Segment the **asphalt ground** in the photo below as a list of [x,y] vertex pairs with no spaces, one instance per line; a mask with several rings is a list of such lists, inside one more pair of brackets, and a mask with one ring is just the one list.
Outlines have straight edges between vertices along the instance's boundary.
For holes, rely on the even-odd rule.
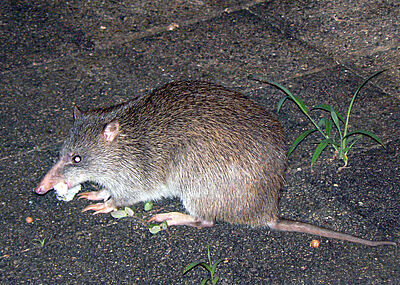
[[[282,217],[306,222],[373,240],[390,240],[400,243],[400,175],[400,85],[400,5],[398,1],[224,1],[170,1],[2,1],[0,21],[0,201],[1,207],[0,284],[198,284],[208,273],[199,267],[183,276],[182,271],[191,261],[206,260],[208,245],[213,260],[223,259],[216,272],[222,284],[400,284],[399,248],[390,246],[372,247],[296,233],[272,232],[267,229],[219,223],[213,227],[201,230],[185,227],[169,227],[167,231],[152,235],[145,220],[156,212],[185,211],[177,199],[156,201],[151,212],[145,212],[142,204],[134,205],[135,217],[116,220],[109,215],[92,215],[80,212],[89,202],[76,199],[70,202],[57,201],[53,191],[44,196],[35,195],[32,191],[57,158],[57,152],[72,124],[73,105],[86,109],[116,104],[144,94],[170,81],[200,79],[214,82],[242,92],[274,112],[283,93],[267,85],[248,78],[255,74],[283,84],[311,106],[322,103],[333,104],[343,115],[354,91],[368,75],[383,69],[387,70],[369,82],[360,93],[351,115],[350,128],[371,130],[383,140],[385,149],[366,137],[355,145],[349,155],[349,167],[339,172],[340,161],[331,161],[334,152],[326,150],[311,171],[310,160],[319,139],[317,135],[308,138],[290,157],[286,185],[281,191],[280,213]],[[278,116],[286,132],[288,145],[303,131],[312,126],[292,103],[286,102]],[[321,241],[318,248],[309,247],[313,238]],[[85,191],[96,189],[96,185],[88,183],[83,185]]]

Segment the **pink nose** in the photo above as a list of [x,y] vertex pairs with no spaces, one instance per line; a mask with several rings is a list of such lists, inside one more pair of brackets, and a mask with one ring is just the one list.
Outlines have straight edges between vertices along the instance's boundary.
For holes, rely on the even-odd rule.
[[47,192],[44,186],[45,185],[41,185],[39,186],[35,189],[35,192],[38,194],[45,194]]
[[44,192],[44,187],[42,186],[38,186],[40,187],[36,188],[35,192],[38,194],[43,194]]
[[47,178],[49,177],[45,177],[40,183],[34,191],[38,194],[42,195],[46,193],[53,188],[54,184],[54,182],[49,179]]

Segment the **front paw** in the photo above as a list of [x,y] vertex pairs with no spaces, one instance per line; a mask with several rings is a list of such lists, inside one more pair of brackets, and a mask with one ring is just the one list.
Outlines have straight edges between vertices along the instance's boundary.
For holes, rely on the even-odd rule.
[[105,201],[109,199],[110,197],[110,192],[104,189],[99,191],[85,192],[78,195],[79,199],[83,198],[86,199],[96,201],[101,200]]

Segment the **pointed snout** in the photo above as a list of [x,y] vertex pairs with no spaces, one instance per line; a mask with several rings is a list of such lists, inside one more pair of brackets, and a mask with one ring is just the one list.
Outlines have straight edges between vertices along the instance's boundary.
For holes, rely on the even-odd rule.
[[60,177],[54,176],[54,174],[51,169],[43,179],[40,183],[35,190],[36,193],[42,195],[46,193],[52,189],[58,183],[62,181]]
[[37,187],[34,191],[36,193],[42,195],[46,193],[54,187],[54,185],[46,185],[46,182],[45,184],[43,180]]
[[45,176],[43,179],[34,191],[36,193],[42,195],[53,189],[55,185],[61,182],[64,182],[64,176],[60,174],[62,169],[65,163],[61,160],[55,164]]

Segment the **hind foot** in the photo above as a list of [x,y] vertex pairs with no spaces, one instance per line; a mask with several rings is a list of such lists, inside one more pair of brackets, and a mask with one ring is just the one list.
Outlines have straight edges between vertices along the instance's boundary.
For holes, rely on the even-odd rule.
[[162,222],[166,221],[168,226],[179,225],[185,225],[195,227],[200,229],[204,227],[212,227],[214,224],[214,222],[207,221],[203,220],[200,220],[190,215],[177,212],[169,212],[171,213],[167,213],[157,214],[149,219],[148,222]]
[[117,209],[112,202],[113,201],[108,201],[104,203],[99,203],[90,205],[84,208],[82,211],[83,212],[91,210],[96,211],[92,214],[95,215],[101,213],[109,213],[113,211],[117,210]]

